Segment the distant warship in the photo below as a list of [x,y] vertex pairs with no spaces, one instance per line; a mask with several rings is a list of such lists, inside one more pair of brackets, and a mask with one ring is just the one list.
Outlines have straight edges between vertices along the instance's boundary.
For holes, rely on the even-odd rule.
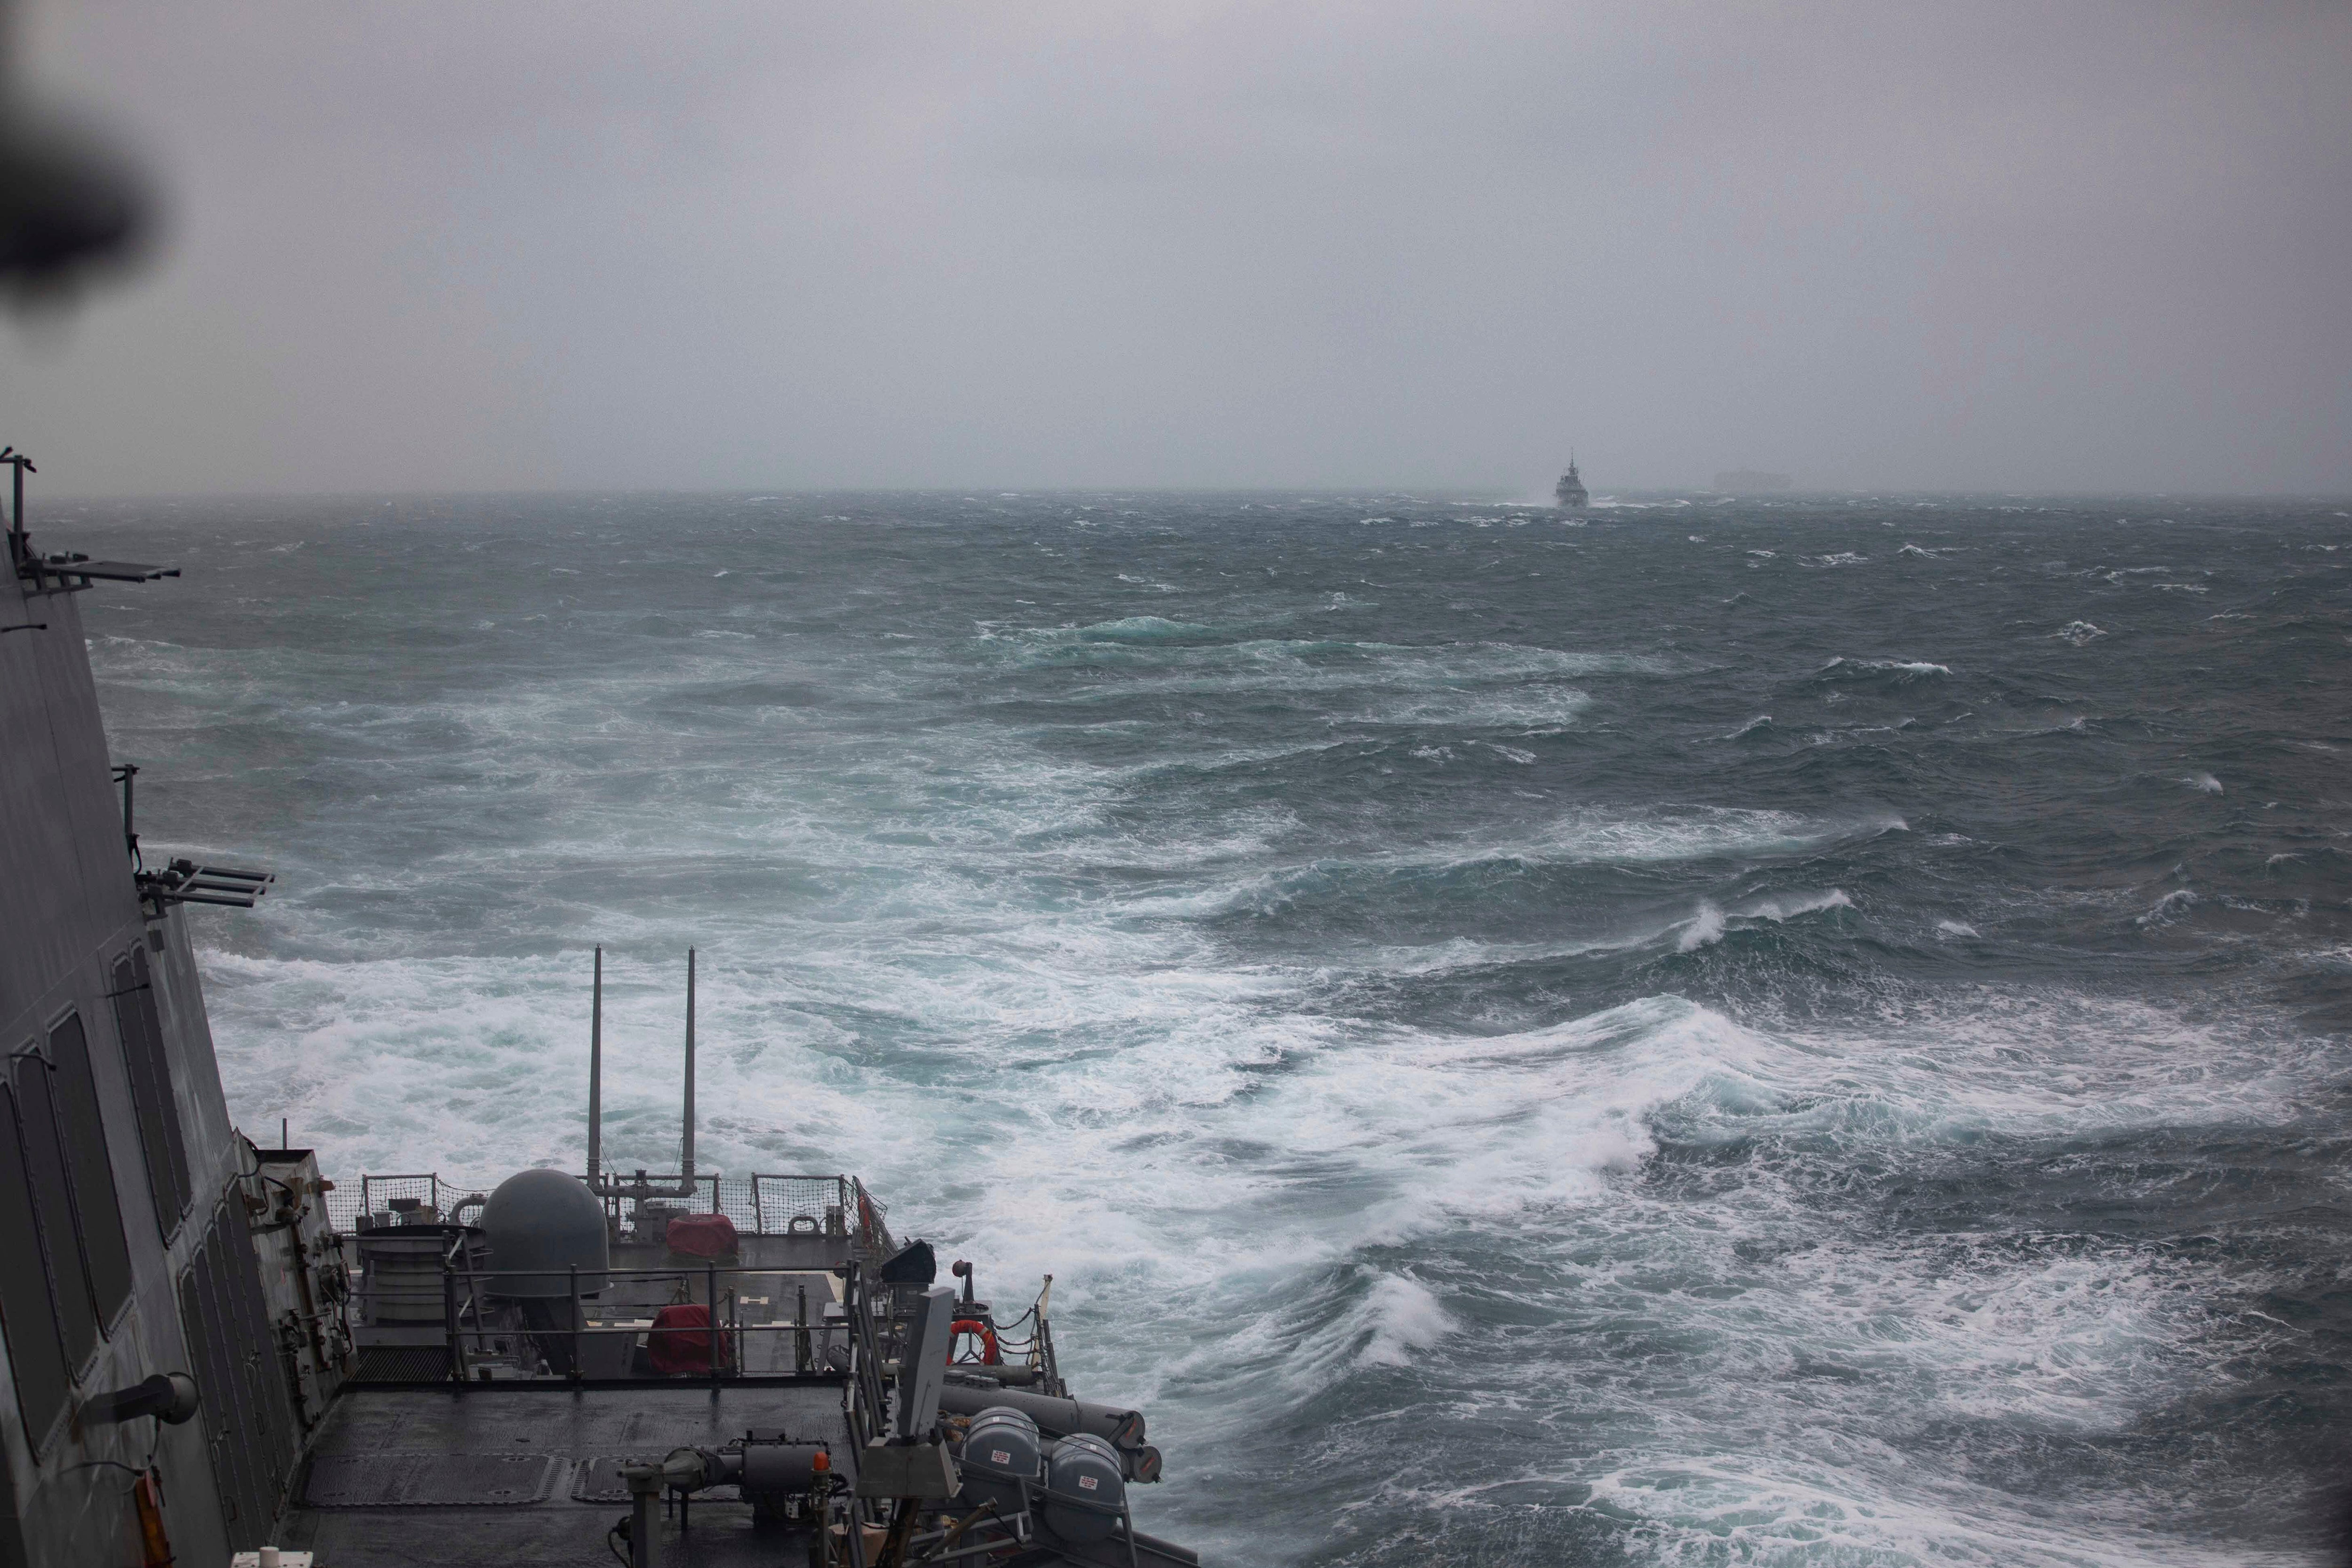
[[1580,478],[1576,462],[1572,458],[1566,472],[1557,484],[1555,494],[1559,507],[1570,509],[1583,509],[1589,503],[1589,494]]

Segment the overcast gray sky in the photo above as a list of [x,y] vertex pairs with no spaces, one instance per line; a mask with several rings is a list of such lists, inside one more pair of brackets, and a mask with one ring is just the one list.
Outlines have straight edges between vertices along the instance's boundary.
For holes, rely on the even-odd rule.
[[58,327],[0,326],[0,436],[35,452],[53,491],[1271,485],[1545,489],[1572,443],[1596,488],[1704,485],[1718,467],[1770,467],[1825,487],[2352,491],[2352,5],[2127,4],[566,4],[28,0],[18,17],[17,63],[47,95],[101,110],[140,146],[172,201],[159,259]]

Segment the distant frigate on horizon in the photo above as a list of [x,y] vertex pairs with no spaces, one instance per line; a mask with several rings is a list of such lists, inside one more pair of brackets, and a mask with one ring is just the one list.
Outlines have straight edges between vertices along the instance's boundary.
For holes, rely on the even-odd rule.
[[1573,455],[1567,470],[1558,483],[1555,493],[1558,505],[1565,509],[1583,509],[1589,503],[1589,494],[1580,478],[1577,464]]

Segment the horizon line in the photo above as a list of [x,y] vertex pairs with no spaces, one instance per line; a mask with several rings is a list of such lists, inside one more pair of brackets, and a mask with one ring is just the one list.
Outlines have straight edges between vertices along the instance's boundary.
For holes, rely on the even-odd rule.
[[[1024,486],[997,485],[871,484],[695,486],[632,485],[414,489],[338,488],[134,490],[40,489],[27,507],[37,514],[39,504],[150,501],[215,501],[526,499],[589,497],[702,497],[917,496],[989,499],[1076,496],[1318,497],[1405,499],[1436,496],[1541,510],[1566,510],[1551,501],[1513,498],[1518,493],[1465,486],[1379,484],[1275,485],[1141,484],[1054,484]],[[1784,489],[1727,491],[1709,486],[1651,484],[1591,491],[1596,502],[1621,497],[1707,497],[1732,501],[1887,497],[2036,500],[2295,501],[2316,503],[2352,501],[2352,492],[2310,489],[2246,490],[2053,488],[1959,488],[1926,486],[1791,486]]]

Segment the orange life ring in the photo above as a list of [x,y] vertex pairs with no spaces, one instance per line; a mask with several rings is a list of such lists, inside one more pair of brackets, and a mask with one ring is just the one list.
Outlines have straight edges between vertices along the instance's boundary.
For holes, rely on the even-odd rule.
[[980,1364],[994,1365],[1002,1364],[998,1338],[992,1327],[980,1319],[958,1319],[952,1322],[949,1359],[951,1364],[955,1362],[954,1345],[957,1339],[968,1333],[982,1339],[983,1349]]

